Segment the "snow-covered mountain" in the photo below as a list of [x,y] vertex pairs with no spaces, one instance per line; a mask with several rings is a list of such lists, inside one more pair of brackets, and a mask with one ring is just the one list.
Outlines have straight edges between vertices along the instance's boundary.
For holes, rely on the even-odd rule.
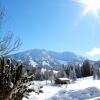
[[61,64],[66,64],[70,63],[73,64],[82,63],[85,58],[75,54],[71,52],[64,52],[60,53],[60,52],[49,51],[42,49],[32,49],[34,50],[30,50],[28,51],[22,52],[15,54],[11,55],[12,58],[18,60],[25,62],[33,66],[34,67],[39,66],[37,65],[42,66],[50,66],[52,68],[56,68],[61,66]]

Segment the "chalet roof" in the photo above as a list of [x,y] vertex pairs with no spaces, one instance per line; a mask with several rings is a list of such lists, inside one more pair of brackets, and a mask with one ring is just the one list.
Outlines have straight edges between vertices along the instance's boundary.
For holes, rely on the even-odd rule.
[[71,80],[68,78],[57,78],[60,80]]

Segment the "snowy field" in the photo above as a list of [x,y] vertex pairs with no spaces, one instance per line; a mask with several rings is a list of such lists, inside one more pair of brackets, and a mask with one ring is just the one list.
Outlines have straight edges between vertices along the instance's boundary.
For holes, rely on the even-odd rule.
[[100,100],[99,98],[100,94],[100,80],[93,80],[92,77],[90,77],[86,78],[79,79],[74,83],[73,83],[66,85],[55,85],[50,83],[49,82],[47,86],[45,81],[40,82],[42,81],[35,82],[37,81],[33,82],[35,83],[35,87],[34,85],[29,86],[29,88],[35,88],[36,90],[37,91],[38,91],[37,86],[43,86],[42,91],[43,89],[43,93],[38,94],[33,92],[32,91],[28,97],[28,99],[27,98],[23,98],[23,100],[96,100]]

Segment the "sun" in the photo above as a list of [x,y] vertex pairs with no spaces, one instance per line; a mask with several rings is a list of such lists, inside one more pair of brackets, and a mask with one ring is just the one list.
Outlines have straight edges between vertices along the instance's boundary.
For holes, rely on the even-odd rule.
[[98,12],[100,9],[100,0],[75,0],[75,2],[82,4],[86,7],[85,8],[82,14],[82,16],[86,16],[84,15],[88,14],[91,10],[93,14],[98,18],[99,18],[98,13]]

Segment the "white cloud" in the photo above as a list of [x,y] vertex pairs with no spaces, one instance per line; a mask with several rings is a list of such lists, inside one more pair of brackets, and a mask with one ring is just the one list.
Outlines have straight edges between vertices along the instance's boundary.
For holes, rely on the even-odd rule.
[[100,49],[98,48],[94,48],[90,51],[85,53],[88,55],[92,57],[94,57],[98,55],[100,55]]

